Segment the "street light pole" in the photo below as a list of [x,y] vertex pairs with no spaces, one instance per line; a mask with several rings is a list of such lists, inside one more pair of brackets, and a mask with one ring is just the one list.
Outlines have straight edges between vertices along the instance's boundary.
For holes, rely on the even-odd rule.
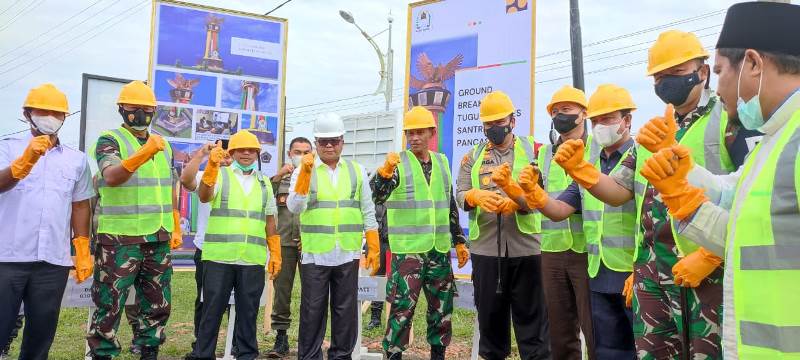
[[375,35],[376,36],[381,33],[388,30],[389,43],[387,53],[383,53],[378,45],[371,36],[364,31],[359,25],[355,23],[354,19],[351,13],[340,9],[339,14],[344,20],[354,25],[374,48],[379,58],[380,64],[380,83],[374,94],[378,94],[383,93],[386,101],[385,107],[388,112],[392,98],[393,76],[393,50],[391,44],[391,37],[393,18],[390,13],[388,18],[389,26],[388,28]]

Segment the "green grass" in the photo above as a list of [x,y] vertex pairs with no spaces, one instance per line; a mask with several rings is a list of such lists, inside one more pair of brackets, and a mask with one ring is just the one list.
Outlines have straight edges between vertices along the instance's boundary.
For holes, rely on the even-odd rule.
[[[159,359],[173,360],[180,359],[189,351],[193,340],[193,313],[195,293],[194,271],[180,271],[174,273],[172,282],[173,290],[172,313],[167,326],[167,340],[160,350]],[[54,360],[71,360],[82,359],[84,354],[86,326],[89,309],[78,309],[66,308],[61,311],[57,333],[48,358]],[[452,318],[453,326],[453,336],[451,344],[448,348],[447,359],[469,359],[472,344],[474,312],[456,308]],[[429,359],[429,348],[426,339],[425,311],[427,304],[422,295],[414,317],[414,342],[404,355],[405,359]],[[297,277],[292,296],[292,309],[293,321],[288,332],[292,357],[296,357],[296,347],[298,339],[298,319],[300,300],[299,276]],[[119,359],[126,360],[139,358],[127,352],[131,339],[131,330],[123,316],[118,334],[123,350]],[[363,332],[363,344],[369,347],[371,352],[380,351],[380,345],[385,329],[385,322],[382,328]],[[264,334],[262,330],[264,312],[263,307],[258,317],[259,331],[258,341],[262,359],[274,343],[274,334]],[[224,349],[224,337],[227,317],[222,322],[218,344],[218,354],[220,357]],[[11,358],[17,359],[22,331],[12,346]],[[512,341],[512,358],[518,358],[516,346]],[[369,309],[363,316],[363,326],[369,321]],[[329,320],[327,336],[331,334]]]

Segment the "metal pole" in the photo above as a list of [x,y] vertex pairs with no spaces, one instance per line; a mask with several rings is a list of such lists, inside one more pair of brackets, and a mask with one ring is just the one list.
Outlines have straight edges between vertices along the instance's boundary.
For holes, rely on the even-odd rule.
[[689,316],[690,314],[688,302],[688,291],[689,291],[686,287],[682,286],[680,288],[681,316],[682,316],[681,323],[682,328],[681,331],[682,344],[681,359],[683,360],[687,360],[692,358],[691,354],[690,341],[690,320]]
[[585,90],[583,64],[582,46],[579,7],[579,0],[570,0],[570,28],[571,50],[572,75],[573,79],[573,86],[578,89]]
[[386,65],[387,63],[386,76],[386,87],[384,93],[386,101],[385,110],[388,112],[390,108],[390,104],[392,100],[393,86],[393,60],[392,37],[392,28],[393,18],[390,13],[388,19],[389,24],[388,33],[388,41],[387,58]]

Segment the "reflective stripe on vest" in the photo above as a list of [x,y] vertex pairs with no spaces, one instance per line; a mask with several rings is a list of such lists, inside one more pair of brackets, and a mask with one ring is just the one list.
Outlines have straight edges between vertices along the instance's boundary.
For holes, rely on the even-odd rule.
[[250,194],[245,195],[244,190],[230,167],[222,168],[219,175],[219,195],[213,200],[205,236],[202,256],[204,260],[230,262],[244,262],[257,265],[265,265],[267,256],[266,225],[266,211],[268,199],[272,194],[272,188],[266,184],[262,174],[254,172],[255,179],[259,185],[254,187]]
[[[558,222],[553,221],[546,217],[542,217],[542,227],[541,250],[545,252],[559,252],[570,250],[579,253],[587,252],[584,231],[583,219],[581,214],[572,214],[568,218]],[[542,146],[539,151],[538,161],[543,179],[544,189],[552,200],[556,198],[574,181],[553,159],[553,146],[548,144]],[[591,146],[584,146],[584,158],[588,159]],[[590,144],[593,142],[591,134],[585,141]]]
[[[100,201],[98,207],[98,233],[128,236],[140,236],[154,234],[162,228],[170,232],[174,229],[172,210],[172,149],[168,142],[165,142],[165,149],[143,164],[132,174],[128,181],[118,186],[108,186],[102,178],[98,176],[98,191],[100,195]],[[121,159],[126,159],[141,148],[140,142],[126,129],[120,128],[103,132],[102,136],[110,136],[117,142]]]
[[449,224],[451,189],[451,178],[449,164],[444,154],[430,152],[431,167],[430,182],[426,180],[422,167],[415,155],[407,150],[400,153],[400,162],[397,168],[400,180],[398,186],[390,195],[385,204],[387,211],[388,237],[391,251],[398,254],[415,253],[425,253],[435,248],[440,253],[447,253],[451,246],[451,238]]
[[[733,289],[735,318],[738,331],[738,356],[742,359],[790,359],[800,358],[800,313],[796,310],[800,297],[800,205],[798,190],[800,183],[800,111],[797,111],[781,132],[773,150],[768,154],[761,154],[761,144],[757,145],[746,161],[737,189],[732,208],[741,209],[736,217],[729,219],[727,244],[734,247],[731,252],[733,259],[725,259],[733,262]],[[740,195],[743,179],[755,177],[751,188],[744,194]],[[766,157],[763,167],[755,174],[752,168],[757,159]]]
[[[633,254],[635,250],[635,225],[636,221],[635,204],[633,199],[616,208],[606,204],[597,199],[581,187],[582,212],[584,233],[586,240],[586,245],[588,256],[588,272],[591,278],[596,277],[599,270],[601,261],[609,269],[620,272],[631,272],[633,268]],[[593,140],[590,146],[589,162],[593,164],[597,169],[601,171],[600,154],[603,148]],[[629,148],[621,157],[610,173],[614,172],[628,155],[633,148]]]
[[344,251],[355,251],[360,250],[363,237],[363,218],[360,206],[361,202],[361,187],[362,182],[360,165],[348,160],[340,160],[336,187],[334,187],[327,172],[327,165],[321,164],[312,169],[308,202],[306,210],[300,215],[300,230],[303,241],[303,251],[310,253],[325,253],[333,250],[337,243]]
[[[512,177],[517,181],[522,168],[535,161],[535,154],[533,146],[533,137],[515,137],[514,150],[514,161],[512,165]],[[514,214],[518,229],[521,233],[528,234],[541,233],[542,215],[538,211],[534,211],[528,214],[521,214],[519,211]],[[479,174],[485,154],[486,143],[482,143],[473,147],[472,154],[474,161],[471,171],[471,182],[472,188],[480,189]],[[471,241],[479,241],[480,227],[478,224],[478,217],[482,214],[481,208],[477,207],[468,212],[469,220],[469,236]],[[491,226],[496,226],[496,217],[492,216],[492,220],[487,223]]]

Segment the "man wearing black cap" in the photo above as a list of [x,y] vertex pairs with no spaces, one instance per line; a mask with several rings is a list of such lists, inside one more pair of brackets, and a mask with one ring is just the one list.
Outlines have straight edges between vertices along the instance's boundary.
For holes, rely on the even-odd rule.
[[641,172],[661,193],[671,213],[680,220],[677,232],[709,250],[692,254],[685,258],[704,266],[672,269],[676,279],[684,283],[703,277],[724,259],[723,328],[723,346],[726,359],[786,359],[800,357],[800,316],[796,310],[800,297],[800,245],[797,240],[800,231],[800,64],[800,6],[783,3],[751,2],[733,5],[728,11],[718,43],[714,72],[719,75],[719,93],[729,115],[738,118],[745,128],[759,130],[765,135],[738,172],[725,176],[713,176],[706,170],[690,161],[688,149],[678,146],[663,149],[646,162]]

